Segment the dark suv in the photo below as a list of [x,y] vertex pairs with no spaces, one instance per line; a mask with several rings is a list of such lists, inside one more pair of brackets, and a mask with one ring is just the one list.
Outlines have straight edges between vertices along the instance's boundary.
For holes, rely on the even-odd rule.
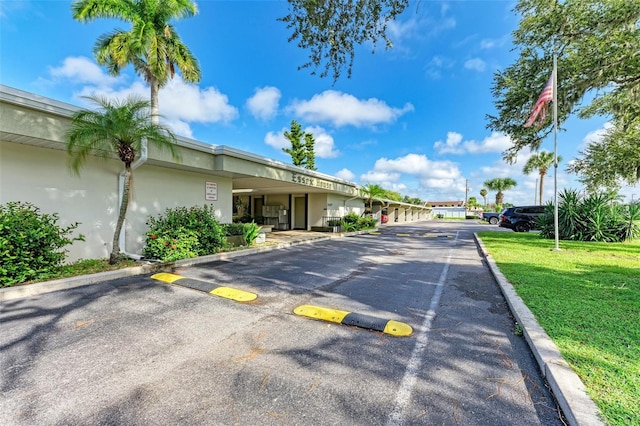
[[511,229],[517,232],[527,232],[532,229],[536,229],[536,218],[545,213],[545,206],[518,206],[506,208],[502,211],[499,217],[499,226]]

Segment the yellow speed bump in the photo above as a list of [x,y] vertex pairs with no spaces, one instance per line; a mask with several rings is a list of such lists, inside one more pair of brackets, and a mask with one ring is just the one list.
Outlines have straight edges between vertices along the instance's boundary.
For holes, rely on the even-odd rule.
[[401,322],[379,318],[368,315],[338,310],[310,305],[303,305],[294,309],[294,313],[298,315],[320,320],[368,329],[378,331],[395,336],[408,336],[412,334],[412,328],[407,324]]
[[220,297],[240,302],[247,302],[257,299],[257,294],[224,286],[217,286],[209,282],[181,276],[179,275],[168,273],[159,273],[151,276],[151,278],[160,281],[171,284],[174,284],[208,293]]
[[241,290],[221,286],[209,292],[210,294],[240,302],[246,302],[254,300],[258,297],[256,294],[248,292]]

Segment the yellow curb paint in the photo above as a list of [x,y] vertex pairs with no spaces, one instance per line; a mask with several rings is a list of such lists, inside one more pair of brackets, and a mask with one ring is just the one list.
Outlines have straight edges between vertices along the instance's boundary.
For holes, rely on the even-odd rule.
[[391,320],[387,322],[387,323],[383,332],[395,336],[409,336],[413,333],[412,327],[407,324],[400,322]]
[[379,232],[370,232],[369,235],[381,235],[381,233]]
[[240,302],[246,302],[254,300],[257,298],[257,294],[244,291],[222,286],[214,289],[208,293],[210,294]]
[[424,237],[427,238],[437,238],[437,235],[429,234],[425,234]]
[[186,278],[182,276],[169,273],[158,273],[153,275],[152,274],[151,278],[154,279],[168,283],[172,283],[178,280]]
[[409,237],[410,235],[411,234],[398,233],[400,234],[396,234],[396,236],[403,237]]
[[305,316],[314,319],[322,320],[337,323],[341,323],[345,316],[349,314],[349,312],[320,307],[309,305],[302,305],[294,309],[294,313],[300,316]]

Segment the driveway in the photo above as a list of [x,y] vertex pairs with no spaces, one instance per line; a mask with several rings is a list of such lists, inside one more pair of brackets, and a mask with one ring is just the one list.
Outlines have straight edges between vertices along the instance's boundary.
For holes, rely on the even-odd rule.
[[[473,241],[473,232],[488,227],[471,223],[442,221],[384,227],[381,232],[323,241],[169,271],[187,278],[169,284],[145,275],[27,298],[0,302],[0,370],[0,411],[5,425],[89,424],[120,425],[200,424],[213,425],[514,425],[562,425],[558,411],[523,338],[517,335],[507,305]],[[295,315],[294,308],[309,305],[406,323],[414,330],[409,337],[396,337],[386,333]],[[181,285],[181,281],[205,290],[223,286],[257,294],[255,301],[240,303]]]

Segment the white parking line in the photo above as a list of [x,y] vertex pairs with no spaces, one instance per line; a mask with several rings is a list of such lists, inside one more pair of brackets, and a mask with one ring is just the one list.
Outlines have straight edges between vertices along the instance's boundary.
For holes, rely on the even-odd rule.
[[[397,392],[393,409],[389,415],[386,426],[401,426],[404,422],[404,412],[406,407],[410,400],[411,393],[415,385],[422,362],[422,355],[427,345],[428,335],[435,317],[437,308],[447,276],[454,248],[450,248],[446,257],[444,266],[436,286],[435,292],[431,299],[429,308],[422,324],[420,333],[416,336],[416,343]],[[454,241],[457,241],[459,230],[455,235]]]

